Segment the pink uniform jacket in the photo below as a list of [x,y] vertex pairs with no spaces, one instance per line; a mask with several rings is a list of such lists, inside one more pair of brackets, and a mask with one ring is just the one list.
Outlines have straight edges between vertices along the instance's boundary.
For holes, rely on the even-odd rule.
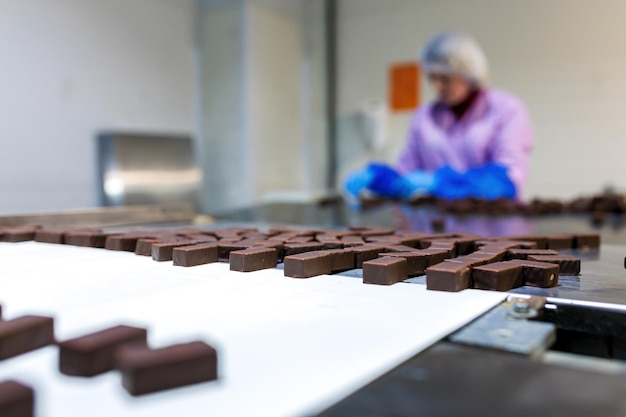
[[529,176],[529,155],[535,141],[529,117],[526,108],[520,100],[511,94],[503,91],[489,89],[481,93],[460,120],[456,121],[452,112],[445,106],[439,103],[433,103],[419,107],[412,119],[408,141],[397,162],[396,169],[402,173],[418,170],[434,171],[443,166],[447,165],[460,172],[490,163],[500,164],[508,168],[508,175],[516,186],[518,197]]

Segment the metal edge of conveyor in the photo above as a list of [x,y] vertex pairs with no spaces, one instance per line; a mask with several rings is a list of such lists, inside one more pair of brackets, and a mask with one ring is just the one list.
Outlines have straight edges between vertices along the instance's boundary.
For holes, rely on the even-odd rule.
[[545,297],[510,294],[507,299],[465,326],[448,336],[447,341],[452,343],[523,355],[534,361],[596,372],[626,375],[626,361],[612,358],[610,359],[550,350],[556,341],[557,329],[562,328],[593,333],[614,335],[623,334],[626,327],[626,306],[615,304]]
[[29,224],[35,224],[50,228],[71,227],[117,227],[147,225],[184,223],[185,224],[207,224],[213,221],[209,216],[198,216],[193,203],[181,202],[162,204],[113,207],[104,207],[41,213],[17,214],[0,215],[0,226],[17,226]]

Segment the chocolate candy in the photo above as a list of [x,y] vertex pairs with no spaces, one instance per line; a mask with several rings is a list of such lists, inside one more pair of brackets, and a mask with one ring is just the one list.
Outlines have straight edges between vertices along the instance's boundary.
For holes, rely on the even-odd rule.
[[312,251],[316,251],[325,249],[324,244],[316,242],[311,242],[299,243],[284,243],[284,256],[288,256]]
[[135,252],[136,255],[147,256],[151,256],[152,252],[152,244],[160,240],[157,238],[143,238],[136,241]]
[[373,244],[364,244],[366,245],[356,246],[351,248],[355,255],[355,266],[358,268],[362,268],[363,262],[371,260],[377,258],[380,253],[384,251],[384,246]]
[[448,260],[427,268],[426,271],[426,277],[427,289],[452,292],[457,292],[469,288],[471,277],[471,270],[469,266],[462,262]]
[[188,267],[209,263],[218,262],[218,247],[217,243],[203,243],[194,245],[182,246],[173,248],[173,265]]
[[176,240],[178,241],[162,242],[155,242],[151,244],[151,255],[153,260],[158,261],[169,261],[173,259],[173,249],[177,247],[195,244],[198,242],[191,240]]
[[104,248],[108,234],[104,233],[98,229],[78,229],[74,230],[68,230],[64,232],[64,242],[69,245],[85,247]]
[[115,353],[121,346],[132,345],[147,346],[147,329],[120,325],[59,343],[59,369],[61,373],[72,376],[82,376],[87,377],[97,375],[112,370],[114,366]]
[[552,236],[547,236],[548,242],[548,249],[559,250],[566,249],[574,249],[574,235],[554,235]]
[[500,248],[492,247],[488,247],[486,246],[477,251],[465,256],[477,258],[482,258],[488,263],[499,262],[504,260],[506,256],[506,251]]
[[342,241],[337,238],[336,235],[328,234],[318,234],[316,237],[317,241],[323,244],[325,249],[340,249],[344,247]]
[[426,261],[427,267],[435,265],[442,262],[450,257],[450,251],[446,249],[434,248],[431,248],[420,251],[428,256]]
[[331,255],[326,251],[315,251],[286,256],[284,259],[284,275],[289,277],[298,278],[308,278],[319,275],[328,274],[331,272]]
[[40,229],[35,232],[34,240],[38,242],[46,243],[63,244],[65,243],[64,234],[65,230],[50,230]]
[[507,252],[508,257],[511,259],[528,259],[528,255],[556,255],[560,254],[556,251],[551,249],[509,249]]
[[2,241],[9,242],[20,242],[33,240],[37,229],[33,227],[27,226],[16,226],[2,229]]
[[330,257],[330,265],[331,273],[353,269],[355,268],[356,264],[355,258],[355,254],[350,249],[346,249],[342,250],[341,249],[337,250],[330,250],[318,251],[318,253],[327,253]]
[[505,262],[498,262],[475,267],[472,270],[472,277],[474,288],[501,291],[507,291],[522,286],[522,268],[519,264],[509,261]]
[[157,237],[152,234],[145,232],[130,232],[126,233],[117,235],[111,235],[107,236],[105,243],[105,249],[109,250],[135,252],[138,239],[154,239]]
[[559,265],[559,275],[580,275],[580,259],[569,255],[552,255],[544,256],[534,255],[528,256],[528,260],[532,260],[542,262],[554,263]]
[[7,381],[0,382],[0,416],[5,417],[30,417],[34,416],[34,392],[32,388],[16,381],[9,380]]
[[411,252],[392,252],[384,253],[384,256],[393,257],[400,257],[406,259],[407,263],[407,274],[410,276],[423,275],[425,271],[427,262],[428,255],[423,253],[420,251],[415,251]]
[[222,240],[218,242],[218,257],[219,261],[224,262],[228,262],[229,258],[230,252],[242,250],[246,249],[252,246],[254,244],[250,243],[242,244],[238,243],[239,241],[234,242],[230,242]]
[[6,321],[0,321],[0,360],[10,358],[54,343],[53,320],[51,317],[29,315]]
[[594,249],[599,248],[600,244],[600,235],[597,233],[574,234],[574,247],[577,249]]
[[369,261],[363,262],[363,282],[370,284],[388,285],[408,279],[407,263],[406,259],[398,257],[389,257],[385,256]]
[[79,246],[83,247],[104,248],[108,234],[102,232],[98,230],[78,230],[76,231],[67,231],[64,235],[65,243],[69,245]]
[[559,265],[554,263],[540,262],[529,260],[518,259],[510,261],[522,266],[522,277],[524,285],[539,287],[543,288],[554,287],[558,285]]
[[217,352],[212,346],[200,341],[175,345],[158,349],[154,349],[135,347],[122,347],[116,356],[116,367],[122,372],[122,384],[127,391],[134,396],[217,379],[218,373]]
[[229,261],[231,271],[249,272],[276,267],[278,262],[277,249],[266,247],[252,247],[239,251],[231,251]]

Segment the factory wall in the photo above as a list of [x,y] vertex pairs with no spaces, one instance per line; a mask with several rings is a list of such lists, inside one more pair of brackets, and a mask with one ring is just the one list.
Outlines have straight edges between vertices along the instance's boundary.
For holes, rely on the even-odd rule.
[[169,133],[194,133],[193,0],[0,0],[0,136],[3,146],[0,155],[0,212],[8,213],[97,206],[95,136],[98,131],[108,129]]
[[323,24],[320,0],[200,0],[196,9],[197,45],[200,61],[198,84],[201,90],[198,117],[201,157],[205,170],[203,210],[212,213],[268,201],[287,200],[306,200],[321,193],[324,182],[325,140],[323,61]]
[[[387,143],[378,151],[363,137],[358,115],[363,102],[370,99],[387,99],[387,71],[390,64],[415,59],[421,46],[431,34],[446,29],[464,30],[474,35],[484,47],[492,68],[492,85],[514,92],[524,100],[530,111],[535,128],[537,140],[532,159],[532,176],[524,195],[528,197],[536,196],[569,198],[580,193],[599,192],[605,185],[612,185],[623,191],[626,186],[626,164],[621,160],[626,151],[626,54],[626,26],[622,23],[626,12],[626,3],[620,0],[603,0],[596,2],[573,0],[451,0],[443,1],[421,0],[342,0],[340,4],[339,37],[339,122],[341,175],[372,158],[394,161],[404,142],[410,114],[390,114],[386,129]],[[423,102],[432,97],[424,83]]]

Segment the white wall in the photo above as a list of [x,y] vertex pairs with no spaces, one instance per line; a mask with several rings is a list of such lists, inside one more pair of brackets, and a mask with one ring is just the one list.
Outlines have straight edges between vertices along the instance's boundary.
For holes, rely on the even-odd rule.
[[494,86],[512,91],[524,100],[530,111],[536,131],[537,141],[532,160],[532,178],[525,192],[526,197],[539,196],[571,197],[580,193],[598,192],[607,183],[626,190],[626,165],[622,160],[626,147],[626,28],[623,22],[626,11],[626,3],[622,0],[602,0],[594,2],[582,0],[449,0],[443,1],[421,0],[341,0],[339,26],[339,111],[343,174],[372,157],[394,160],[404,141],[409,120],[409,114],[392,115],[389,131],[391,142],[382,153],[367,152],[355,128],[354,115],[360,103],[371,97],[387,98],[387,71],[389,64],[400,61],[416,59],[419,49],[431,34],[446,29],[460,29],[472,33],[483,46],[491,63]]
[[42,211],[93,206],[97,205],[95,135],[101,129],[110,129],[193,133],[193,0],[0,0],[0,139],[3,145],[0,154],[0,212]]

